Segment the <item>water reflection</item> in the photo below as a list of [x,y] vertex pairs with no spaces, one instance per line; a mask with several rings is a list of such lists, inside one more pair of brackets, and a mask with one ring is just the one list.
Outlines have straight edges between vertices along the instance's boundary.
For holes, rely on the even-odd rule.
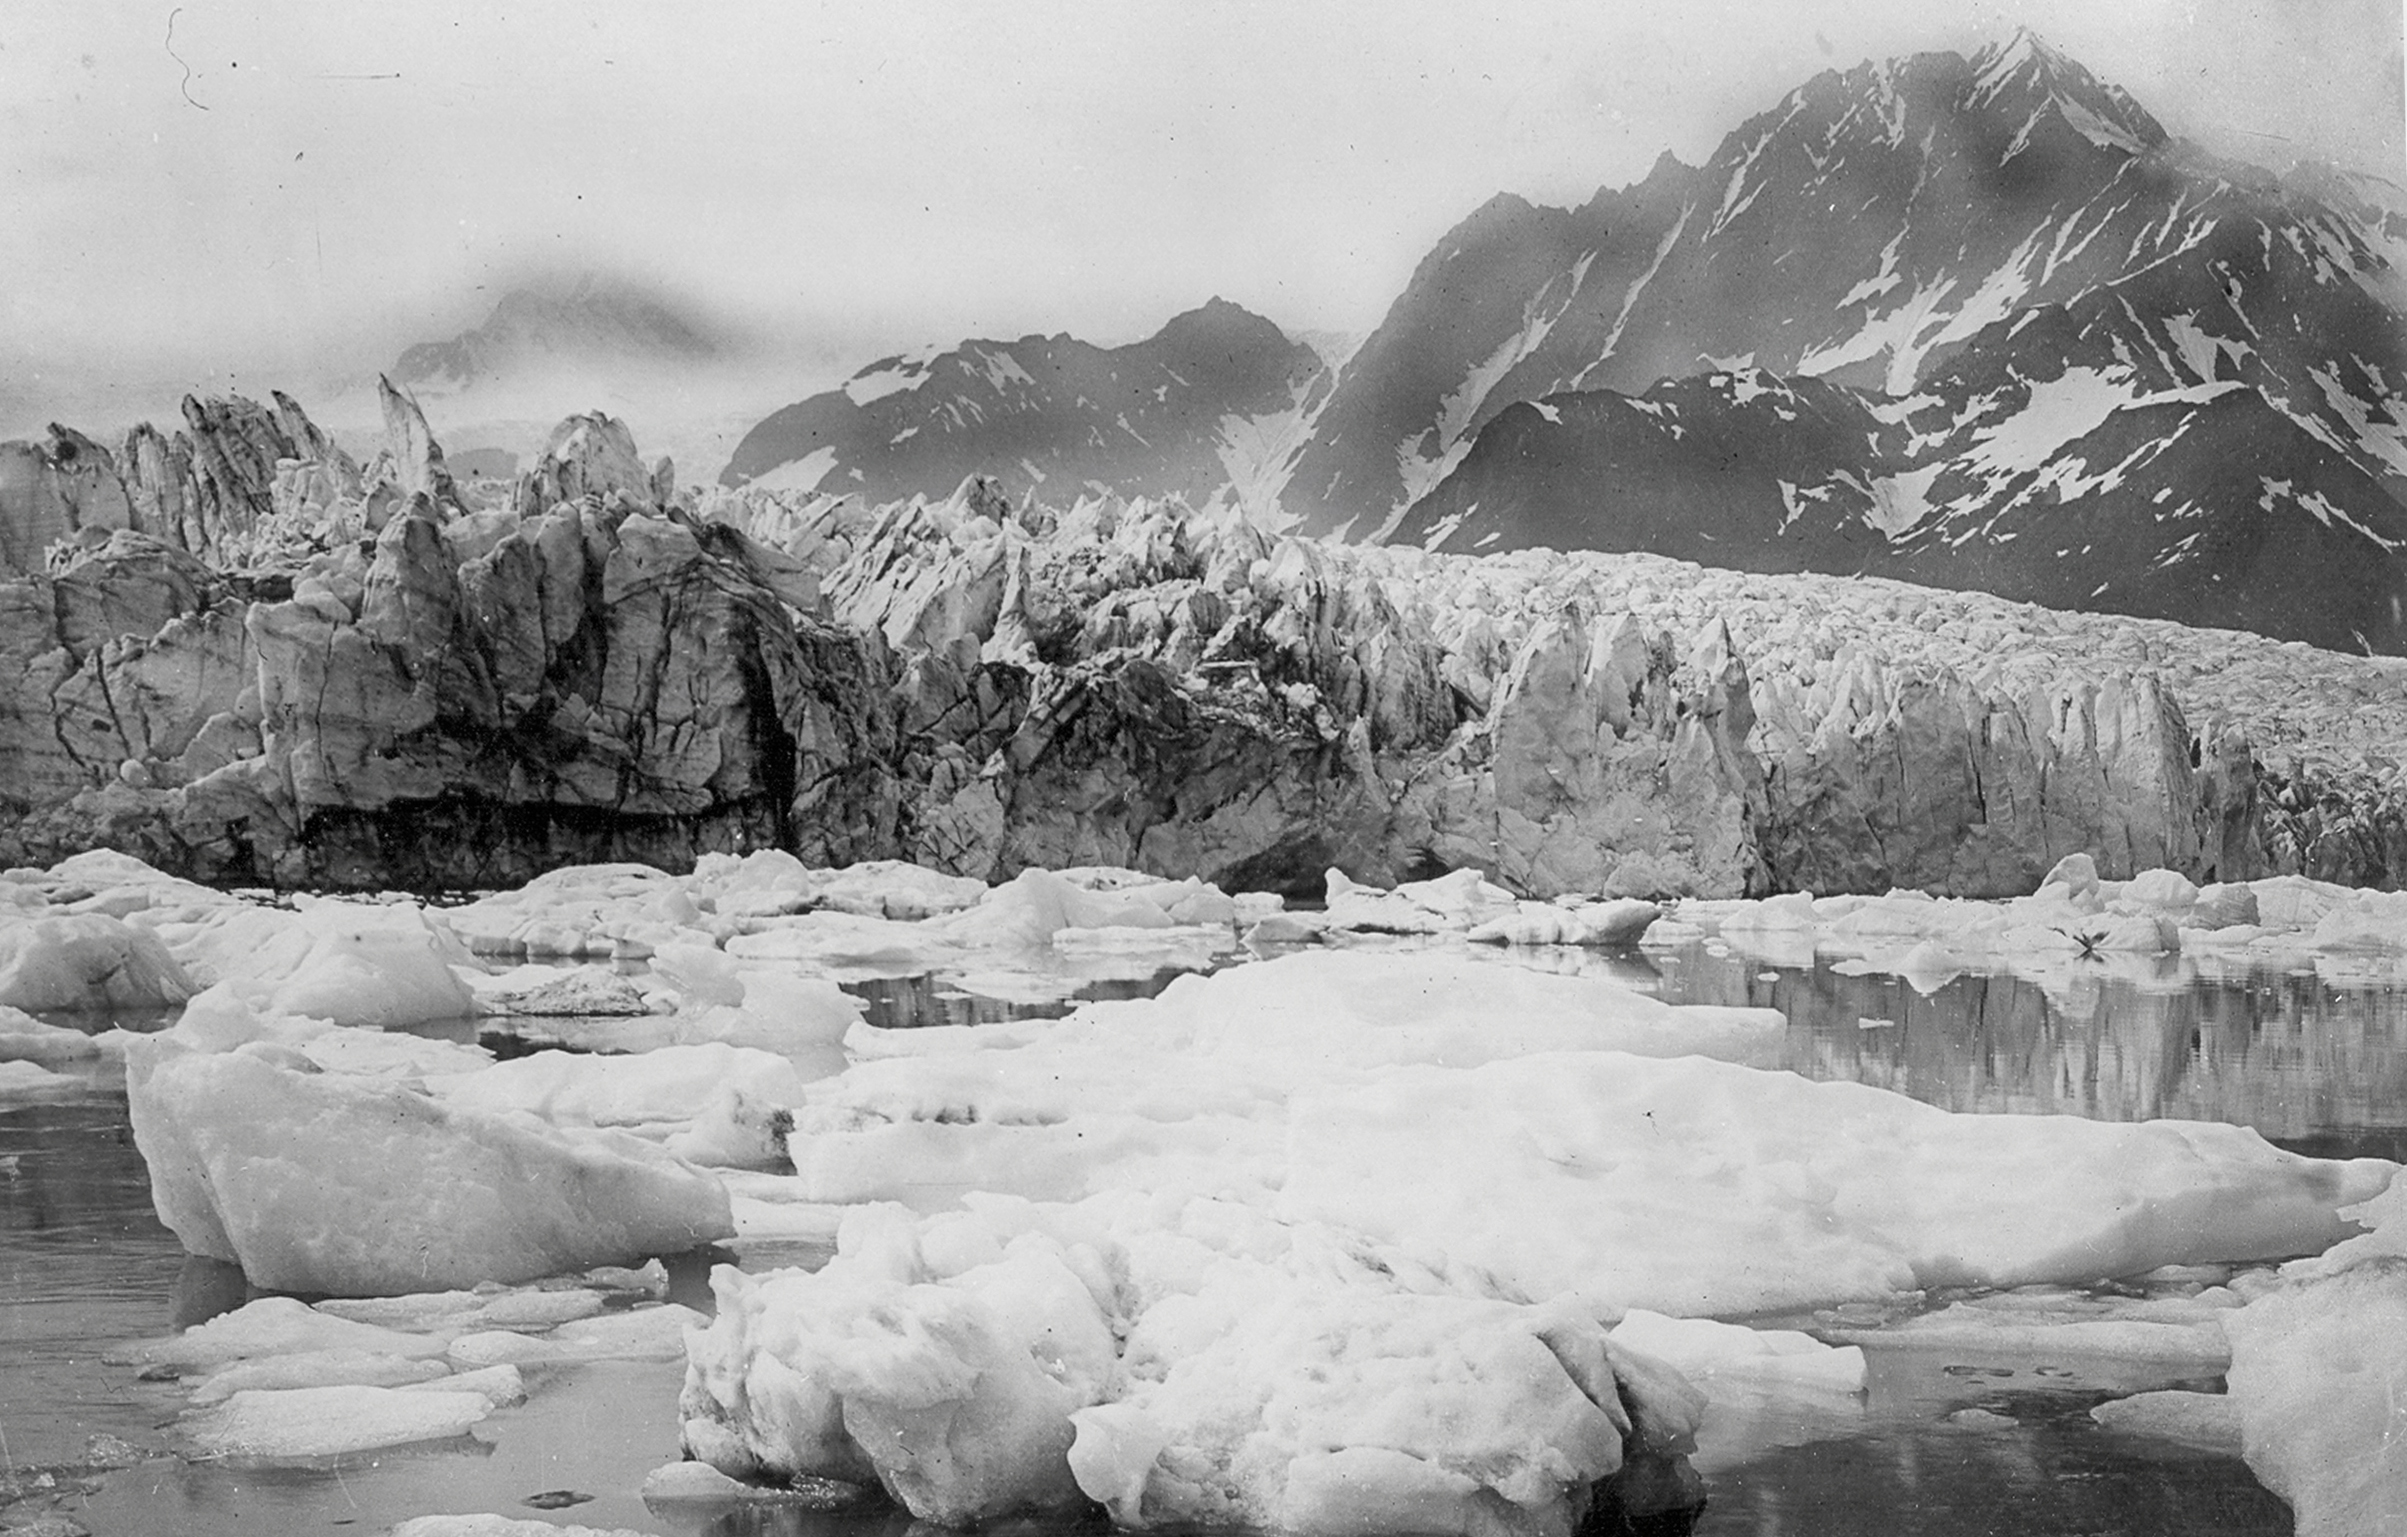
[[2112,1436],[2087,1420],[2091,1400],[2004,1394],[1985,1417],[1892,1424],[1854,1438],[1783,1449],[1715,1476],[1697,1537],[1854,1537],[1875,1532],[1898,1537],[1960,1537],[1964,1534],[2110,1532],[2137,1537],[2287,1537],[2294,1525],[2288,1506],[2257,1483],[2240,1460]]
[[1065,997],[1029,999],[981,994],[966,988],[960,981],[941,974],[845,981],[842,987],[865,1002],[865,1023],[884,1028],[987,1025],[1025,1019],[1062,1017],[1087,1002],[1137,999],[1155,996],[1181,975],[1214,969],[1212,965],[1179,965],[1151,970],[1140,976],[1099,978],[1085,982]]
[[1863,971],[1823,956],[1807,965],[1701,941],[1668,950],[1603,954],[1514,952],[1508,961],[1541,969],[1612,977],[1672,1002],[1776,1007],[1790,1020],[1786,1066],[1808,1077],[1868,1082],[1957,1112],[2072,1115],[2122,1121],[2169,1117],[2247,1124],[2281,1146],[2326,1157],[2380,1156],[2407,1162],[2407,988],[2301,968],[2200,966],[2175,957],[2110,957],[2053,967],[2043,979],[1998,974],[1913,978]]
[[64,1462],[81,1454],[87,1436],[108,1433],[139,1440],[175,1402],[174,1394],[136,1380],[134,1370],[102,1367],[95,1358],[105,1343],[166,1332],[183,1254],[151,1210],[147,1169],[131,1143],[122,1098],[0,1107],[0,1441],[12,1466]]

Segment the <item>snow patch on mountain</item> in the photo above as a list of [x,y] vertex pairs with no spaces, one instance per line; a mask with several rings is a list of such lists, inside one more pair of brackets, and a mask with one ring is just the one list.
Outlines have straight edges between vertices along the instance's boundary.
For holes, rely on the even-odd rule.
[[1786,111],[1745,151],[1733,169],[1718,210],[1704,237],[1709,240],[1720,234],[1755,202],[1769,182],[1759,182],[1747,190],[1748,176],[1764,152],[1805,107],[1806,99],[1803,91],[1792,91],[1785,100]]
[[2407,421],[2403,421],[2402,401],[2387,388],[2379,374],[2357,359],[2375,392],[2376,400],[2372,405],[2345,386],[2337,367],[2314,366],[2307,372],[2323,393],[2328,407],[2351,427],[2360,448],[2375,461],[2397,475],[2407,476]]
[[920,388],[932,377],[931,364],[943,353],[941,348],[930,346],[913,353],[900,355],[872,364],[842,385],[843,393],[857,406],[865,406],[893,394]]
[[1839,299],[1837,308],[1843,310],[1878,297],[1901,284],[1903,280],[1898,271],[1899,250],[1907,232],[1902,226],[1883,248],[1880,268],[1873,276],[1860,281]]
[[1467,373],[1462,383],[1439,402],[1438,440],[1442,448],[1451,448],[1469,433],[1490,393],[1511,371],[1539,350],[1579,296],[1598,252],[1591,248],[1576,259],[1558,298],[1555,291],[1561,279],[1550,279],[1524,305],[1521,325]]
[[1288,409],[1252,415],[1225,414],[1219,419],[1216,452],[1228,479],[1228,499],[1258,525],[1277,532],[1295,521],[1281,506],[1281,498],[1328,398],[1324,376],[1296,382]]
[[2102,148],[2110,148],[2134,155],[2145,152],[2149,146],[2127,129],[2102,117],[2077,100],[2058,95],[2054,103],[2070,125],[2092,143]]
[[1477,436],[1466,436],[1442,445],[1434,457],[1424,450],[1436,431],[1435,427],[1398,443],[1396,453],[1397,472],[1403,487],[1402,495],[1378,526],[1370,542],[1384,542],[1412,506],[1454,471],[1470,453]]
[[751,484],[764,490],[803,492],[814,491],[836,465],[839,451],[833,445],[821,447],[804,456],[784,463],[754,479]]
[[1662,267],[1668,255],[1680,240],[1694,211],[1694,204],[1684,204],[1674,222],[1657,246],[1652,259],[1627,290],[1614,320],[1598,349],[1596,357],[1575,374],[1571,382],[1573,388],[1582,388],[1592,371],[1613,356],[1632,312],[1640,297]]
[[2068,368],[2059,379],[2033,382],[2024,409],[1979,433],[1962,462],[1975,474],[2019,474],[2037,471],[2070,444],[2095,432],[2116,411],[2179,403],[2202,403],[2245,386],[2235,381],[2221,381],[2150,394],[2137,391],[2129,369]]
[[1876,478],[1870,482],[1871,504],[1864,515],[1865,522],[1894,542],[1902,539],[1928,519],[1935,509],[1929,497],[1937,476],[1948,466],[1943,462],[1937,462],[1899,475]]
[[2385,538],[2312,489],[2298,490],[2290,480],[2261,477],[2259,507],[2268,512],[2274,511],[2278,500],[2287,500],[2327,527],[2344,527],[2355,532],[2387,552],[2395,552],[2402,547],[2402,541]]

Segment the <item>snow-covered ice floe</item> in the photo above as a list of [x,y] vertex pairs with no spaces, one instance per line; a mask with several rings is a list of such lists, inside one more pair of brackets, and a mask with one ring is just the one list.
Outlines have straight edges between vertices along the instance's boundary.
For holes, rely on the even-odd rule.
[[[1864,1367],[1852,1350],[1706,1320],[1943,1287],[2079,1286],[2179,1265],[2309,1254],[2359,1231],[2339,1210],[2383,1190],[2395,1165],[2302,1159],[2228,1125],[1955,1115],[1882,1090],[1764,1070],[1780,1023],[1767,1011],[1673,1008],[1608,982],[1483,965],[1464,954],[1308,952],[1174,983],[1157,998],[983,1030],[853,1031],[850,1070],[807,1087],[788,1145],[806,1198],[848,1203],[835,1260],[816,1273],[718,1271],[719,1319],[693,1343],[685,1403],[688,1449],[732,1474],[875,1479],[922,1517],[958,1522],[1085,1497],[1126,1526],[1233,1524],[1295,1532],[1371,1530],[1417,1510],[1432,1530],[1559,1530],[1614,1474],[1599,1426],[1651,1404],[1666,1447],[1686,1452],[1712,1423],[1654,1355],[1671,1355],[1733,1408],[1818,1397],[1841,1420]],[[2212,1368],[2223,1350],[2207,1301],[2154,1322]],[[1478,1425],[1517,1424],[1509,1457],[1433,1406],[1494,1391]],[[1603,1335],[1617,1388],[1580,1375],[1589,1337],[1618,1319],[1631,1335]],[[1548,1345],[1561,1380],[1539,1369],[1528,1342]]]
[[1573,1304],[1546,1307],[1446,1293],[1326,1229],[1293,1227],[1237,1202],[1128,1193],[1067,1209],[992,1198],[923,1222],[894,1207],[862,1207],[846,1220],[837,1257],[819,1272],[715,1270],[718,1318],[693,1341],[683,1407],[689,1451],[732,1474],[876,1479],[920,1518],[954,1523],[1092,1498],[1125,1527],[1198,1523],[1297,1532],[1396,1530],[1567,1533],[1632,1453],[1659,1459],[1685,1451],[1702,1402],[1671,1372],[1621,1354],[1595,1315]]
[[170,1430],[192,1456],[299,1463],[411,1443],[456,1438],[528,1398],[529,1386],[517,1365],[487,1361],[498,1338],[515,1341],[528,1360],[556,1367],[600,1360],[673,1358],[682,1353],[684,1331],[703,1321],[693,1310],[658,1301],[668,1281],[662,1268],[599,1269],[565,1283],[307,1304],[289,1297],[262,1297],[169,1338],[131,1342],[107,1350],[104,1359],[189,1385],[189,1405]]
[[2126,881],[2101,880],[2089,855],[2072,855],[2059,862],[2032,895],[2001,902],[1933,897],[1918,891],[1820,897],[1798,892],[1764,899],[1682,903],[1676,915],[1750,957],[1809,967],[1817,956],[1836,957],[1841,972],[1895,974],[1926,993],[1967,972],[2007,972],[2048,985],[2065,981],[2083,966],[2158,957],[2151,985],[2178,989],[2199,976],[2258,968],[2311,969],[2333,981],[2407,982],[2407,894],[2364,891],[2293,875],[2201,887],[2172,870],[2149,870]]
[[412,1083],[323,1070],[298,1049],[263,1040],[212,1052],[169,1038],[140,1038],[128,1048],[129,1106],[135,1140],[149,1166],[158,1215],[191,1252],[238,1263],[256,1286],[311,1293],[379,1294],[536,1277],[685,1250],[733,1233],[725,1191],[715,1179],[644,1140],[618,1131],[551,1126],[524,1114],[498,1114],[448,1103]]

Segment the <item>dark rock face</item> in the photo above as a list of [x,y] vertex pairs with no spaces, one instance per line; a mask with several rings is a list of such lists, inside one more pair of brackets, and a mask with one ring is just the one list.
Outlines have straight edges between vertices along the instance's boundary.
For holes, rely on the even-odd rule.
[[[1600,390],[1513,407],[1493,421],[1453,475],[1402,518],[1395,538],[1432,548],[1486,553],[1523,548],[1643,550],[1744,570],[1874,574],[2050,605],[2245,629],[2343,651],[2407,652],[2406,585],[2407,507],[2252,391],[2172,384],[2157,397],[2101,410],[2123,396],[2112,375],[2074,366],[2051,379],[2005,378],[1985,392],[1936,385],[1925,413],[1884,422],[1880,403],[1839,385],[1746,372],[1662,385],[1635,399]],[[2095,422],[2037,462],[2012,459],[2014,422],[1953,427],[1945,401],[1978,398]]]
[[969,476],[987,477],[1014,503],[1033,494],[1062,507],[1099,486],[1130,496],[1179,496],[1200,507],[1216,493],[1265,470],[1258,460],[1277,456],[1280,432],[1296,430],[1322,376],[1319,357],[1260,317],[1218,299],[1172,319],[1155,337],[1124,347],[1104,350],[1065,336],[970,342],[934,358],[890,358],[871,365],[841,388],[778,410],[745,435],[721,479],[728,486],[752,484],[855,495],[872,504],[918,496],[947,497]]

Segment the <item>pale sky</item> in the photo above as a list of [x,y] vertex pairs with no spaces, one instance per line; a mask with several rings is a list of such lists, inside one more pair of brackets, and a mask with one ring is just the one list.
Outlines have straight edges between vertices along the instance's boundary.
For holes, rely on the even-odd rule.
[[233,370],[250,389],[315,370],[375,370],[408,341],[445,337],[480,319],[501,287],[530,270],[622,269],[654,278],[790,345],[819,346],[856,363],[913,342],[1066,330],[1102,343],[1133,339],[1216,292],[1296,329],[1368,330],[1437,236],[1497,190],[1563,204],[1638,178],[1665,148],[1695,163],[1741,120],[1821,69],[1931,47],[1974,48],[2022,23],[2132,92],[2174,131],[2267,166],[2323,157],[2403,179],[2399,0],[1848,0],[1845,4],[1402,0],[872,0],[865,4],[199,0],[7,0],[0,40],[0,364],[19,394],[73,371],[155,376]]

